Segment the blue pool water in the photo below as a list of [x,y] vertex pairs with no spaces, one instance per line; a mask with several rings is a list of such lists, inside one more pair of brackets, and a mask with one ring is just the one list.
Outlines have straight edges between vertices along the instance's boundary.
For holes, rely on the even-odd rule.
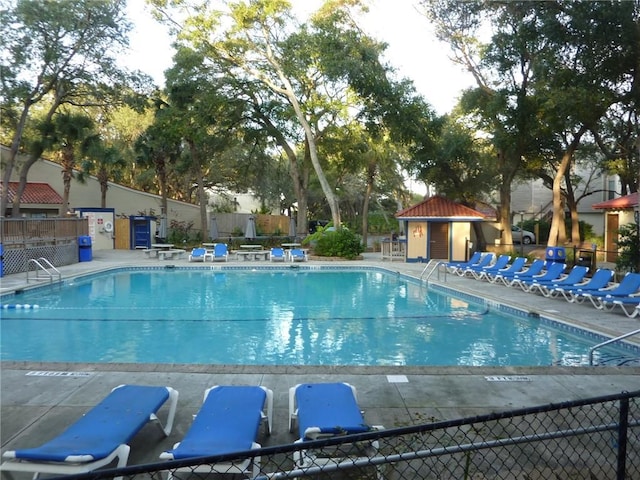
[[[353,270],[263,269],[259,270],[174,268],[170,269],[125,269],[81,278],[62,286],[36,289],[3,299],[0,345],[2,360],[81,362],[173,363],[259,365],[439,365],[496,366],[579,365],[588,362],[588,350],[596,341],[544,326],[539,319],[507,315],[488,309],[484,304],[442,295],[409,278],[381,270]],[[617,358],[621,352],[611,349],[601,354]]]

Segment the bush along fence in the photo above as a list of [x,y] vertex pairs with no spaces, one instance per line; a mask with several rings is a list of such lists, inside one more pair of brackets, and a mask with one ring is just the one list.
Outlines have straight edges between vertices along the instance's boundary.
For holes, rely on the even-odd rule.
[[248,478],[273,479],[299,478],[354,479],[466,479],[470,480],[491,479],[507,480],[516,479],[538,480],[547,479],[640,479],[640,391],[593,398],[400,428],[376,430],[354,435],[338,435],[324,439],[263,448],[237,453],[106,470],[65,477],[67,479],[100,479],[121,476],[130,479],[203,478],[209,474],[244,470]]

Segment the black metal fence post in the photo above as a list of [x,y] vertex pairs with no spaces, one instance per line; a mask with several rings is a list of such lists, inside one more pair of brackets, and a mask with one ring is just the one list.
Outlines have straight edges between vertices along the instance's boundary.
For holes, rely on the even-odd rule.
[[626,467],[627,445],[628,416],[629,414],[629,397],[620,399],[620,405],[619,422],[618,435],[617,480],[624,480],[626,477]]

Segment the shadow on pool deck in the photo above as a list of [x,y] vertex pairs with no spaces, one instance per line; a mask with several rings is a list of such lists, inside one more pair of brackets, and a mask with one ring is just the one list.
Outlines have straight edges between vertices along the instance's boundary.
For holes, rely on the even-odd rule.
[[[168,438],[160,439],[156,429],[146,428],[134,439],[129,464],[155,463],[160,453],[182,438],[201,404],[204,391],[207,387],[218,384],[241,384],[264,385],[274,390],[274,411],[273,434],[262,445],[267,446],[289,443],[296,439],[287,429],[288,388],[302,382],[345,381],[357,387],[359,402],[369,423],[383,425],[388,428],[420,423],[426,418],[440,420],[591,397],[640,389],[640,367],[426,367],[256,366],[147,364],[72,364],[17,362],[1,363],[0,404],[0,437],[2,450],[34,446],[48,440],[101,400],[115,386],[126,383],[172,386],[180,392],[176,422],[172,433]],[[640,322],[615,313],[603,313],[590,306],[569,304],[562,300],[550,300],[505,287],[449,276],[439,282],[453,288],[512,305],[530,312],[549,316],[609,335],[615,335],[639,328]],[[148,265],[189,263],[185,260],[169,262],[144,259],[141,251],[96,251],[93,261],[60,268],[64,278],[117,266]],[[347,263],[379,266],[418,277],[425,265],[382,261],[378,254],[367,254],[364,261]],[[25,274],[9,275],[2,279],[2,292],[26,287]],[[16,479],[27,478],[26,474],[13,474]],[[46,372],[63,372],[53,376]]]

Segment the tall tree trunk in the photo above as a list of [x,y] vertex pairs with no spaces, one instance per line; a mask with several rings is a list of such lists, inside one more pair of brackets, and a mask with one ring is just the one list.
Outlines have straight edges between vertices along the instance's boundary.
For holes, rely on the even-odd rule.
[[[513,245],[513,239],[511,229],[512,220],[511,215],[511,187],[517,168],[520,163],[519,158],[511,158],[508,153],[504,151],[498,151],[498,161],[500,165],[499,170],[501,173],[502,180],[499,187],[500,202],[499,209],[499,220],[502,233],[501,240],[501,244],[506,245]],[[509,168],[509,165],[517,165],[513,168]]]
[[377,164],[374,162],[369,163],[367,170],[367,180],[362,209],[362,237],[363,245],[366,247],[368,243],[368,213],[371,195],[373,190],[377,169]]
[[311,162],[331,211],[333,223],[336,228],[341,227],[341,220],[338,200],[327,179],[319,159],[314,135],[311,126],[306,117],[295,94],[294,90],[289,80],[275,60],[271,55],[267,55],[268,59],[276,69],[277,74],[283,86],[279,87],[270,82],[263,80],[271,89],[286,96],[289,102],[293,108],[297,118],[305,133],[305,138],[308,145]]
[[[44,149],[43,145],[45,144],[47,139],[41,139],[42,143],[32,152],[28,160],[23,165],[20,170],[19,179],[19,184],[13,201],[12,214],[15,217],[20,217],[21,197],[26,187],[28,174],[31,167],[40,159]],[[54,100],[48,111],[44,121],[46,123],[50,123],[62,100],[63,89],[59,88],[55,92]],[[60,213],[64,214],[66,211]]]
[[68,146],[63,148],[62,153],[62,165],[63,189],[63,193],[62,214],[64,215],[68,212],[70,207],[69,203],[71,182],[73,175],[73,171],[75,160],[73,148]]
[[[296,232],[297,236],[304,237],[308,234],[308,201],[307,197],[310,172],[306,162],[307,154],[306,149],[300,165],[299,163],[297,153],[289,144],[283,134],[276,128],[268,117],[262,114],[260,110],[256,109],[255,114],[266,127],[270,135],[274,138],[276,142],[284,151],[289,163],[289,172],[292,182],[298,206],[296,222]],[[307,144],[305,142],[305,150]]]
[[579,218],[577,208],[578,207],[573,186],[571,183],[571,179],[570,168],[565,173],[565,180],[566,194],[565,192],[566,205],[570,212],[571,224],[571,244],[578,247],[580,243]]
[[335,195],[325,175],[319,160],[314,136],[309,123],[306,119],[293,93],[290,98],[293,104],[296,115],[304,130],[306,139],[308,145],[310,158],[321,187],[329,206],[332,216],[333,223],[336,228],[340,228],[341,222],[338,199]]
[[191,140],[187,140],[192,158],[192,164],[194,165],[197,182],[197,196],[200,209],[200,227],[203,241],[206,238],[208,230],[207,207],[207,195],[205,190],[203,169],[202,167],[200,155],[193,141]]
[[104,167],[100,167],[97,176],[98,181],[100,185],[101,195],[101,208],[106,208],[106,199],[108,188],[108,173]]
[[554,177],[552,190],[553,198],[552,204],[553,206],[553,214],[548,243],[549,246],[555,246],[566,243],[566,234],[564,220],[564,209],[562,191],[562,185],[565,175],[569,168],[575,152],[579,146],[582,135],[588,130],[583,125],[575,135],[563,154],[562,159]]
[[[8,204],[8,187],[16,162],[17,154],[21,143],[24,130],[29,113],[30,108],[33,103],[30,96],[24,103],[22,112],[13,137],[10,149],[10,155],[4,166],[3,185],[5,185],[0,196],[0,216],[6,216]],[[13,212],[13,217],[17,216],[15,212]],[[19,200],[20,196],[15,195]]]
[[30,156],[28,160],[25,162],[20,170],[19,179],[19,183],[13,200],[12,211],[12,216],[17,218],[20,217],[21,201],[21,197],[26,187],[27,181],[27,175],[30,168],[37,160],[39,160],[43,150],[39,148],[38,150],[33,152]]
[[153,159],[156,176],[158,183],[161,199],[161,214],[166,216],[168,212],[168,186],[167,177],[166,160],[164,154],[160,154]]

